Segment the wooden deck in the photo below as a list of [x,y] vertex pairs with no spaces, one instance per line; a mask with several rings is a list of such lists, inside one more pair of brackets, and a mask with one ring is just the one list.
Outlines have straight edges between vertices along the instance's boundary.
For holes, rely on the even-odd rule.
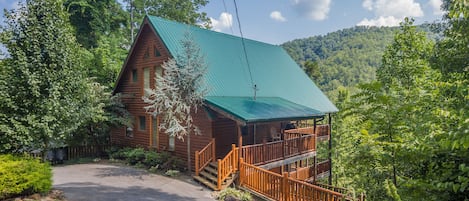
[[[239,173],[239,186],[267,198],[275,200],[293,201],[294,200],[333,201],[347,199],[344,194],[305,182],[305,180],[329,170],[330,162],[326,160],[318,163],[315,167],[301,167],[292,172],[286,172],[281,175],[259,167],[296,157],[316,151],[316,142],[317,136],[312,128],[290,130],[283,135],[282,140],[259,144],[237,147],[233,144],[231,149],[225,157],[214,162],[215,158],[215,140],[212,140],[204,149],[196,152],[196,174],[195,179],[205,184],[215,190],[220,190],[225,186],[229,185],[228,181],[232,182],[235,178],[235,174]],[[321,136],[327,136],[329,131],[329,126],[320,127],[318,126],[316,131],[322,131]]]

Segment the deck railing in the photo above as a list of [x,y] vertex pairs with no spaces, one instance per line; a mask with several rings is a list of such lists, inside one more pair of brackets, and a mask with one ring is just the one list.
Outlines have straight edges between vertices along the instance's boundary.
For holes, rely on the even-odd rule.
[[316,174],[318,175],[328,172],[330,169],[330,162],[329,160],[326,160],[322,161],[318,163],[317,164]]
[[304,167],[298,168],[294,171],[289,172],[289,176],[292,178],[300,180],[305,180],[310,178],[314,176],[313,174],[314,168],[314,166],[309,166],[311,167]]
[[342,194],[335,192],[304,182],[293,179],[288,177],[288,172],[281,175],[244,162],[242,157],[239,162],[240,177],[239,178],[240,186],[247,188],[269,198],[276,200],[291,201],[295,200],[303,201],[301,200],[316,201],[335,201],[342,200],[343,196]]
[[213,138],[202,150],[198,151],[195,152],[195,175],[199,176],[199,172],[211,162],[215,162],[216,157],[215,154],[215,139]]
[[221,190],[221,185],[230,175],[238,170],[239,149],[233,144],[232,146],[232,150],[222,159],[218,159],[218,172],[217,177],[218,175],[217,182],[217,186],[218,190]]
[[330,128],[329,124],[323,124],[319,125],[316,125],[316,132],[314,131],[314,127],[297,128],[295,129],[286,130],[284,131],[284,135],[285,139],[294,138],[294,137],[298,137],[298,135],[312,134],[316,134],[318,138],[328,137],[330,133]]
[[244,158],[247,163],[255,165],[259,165],[285,159],[294,156],[303,154],[309,152],[314,151],[316,148],[315,135],[305,135],[300,137],[260,144],[243,146],[241,149],[241,155],[240,157]]

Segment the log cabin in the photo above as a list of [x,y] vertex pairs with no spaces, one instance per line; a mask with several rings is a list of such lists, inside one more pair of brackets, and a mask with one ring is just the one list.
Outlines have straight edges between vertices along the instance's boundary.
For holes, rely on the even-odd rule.
[[[120,93],[124,95],[123,102],[135,120],[132,128],[123,127],[115,128],[111,131],[111,143],[126,146],[138,146],[159,151],[167,151],[188,162],[188,148],[192,168],[195,179],[218,191],[231,182],[228,181],[242,175],[246,176],[246,171],[241,171],[241,167],[247,168],[253,166],[279,175],[286,174],[293,179],[315,181],[322,177],[328,177],[330,184],[332,178],[330,152],[326,161],[317,158],[317,142],[323,141],[327,148],[331,150],[331,115],[339,110],[335,106],[282,47],[213,31],[152,16],[146,16],[118,77],[113,93]],[[146,88],[155,88],[155,74],[164,75],[161,65],[170,58],[177,58],[185,32],[189,32],[205,57],[207,68],[204,80],[209,89],[203,106],[193,113],[195,123],[201,131],[200,135],[191,134],[189,147],[185,141],[176,139],[158,129],[159,118],[145,112],[145,104],[142,99]]]

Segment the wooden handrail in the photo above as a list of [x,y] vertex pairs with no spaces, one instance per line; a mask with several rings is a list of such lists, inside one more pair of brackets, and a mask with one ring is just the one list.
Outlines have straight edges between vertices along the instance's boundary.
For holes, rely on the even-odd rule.
[[237,171],[238,167],[238,149],[233,143],[232,145],[232,150],[222,159],[218,159],[218,171],[217,186],[218,190],[221,190],[221,184],[233,173]]
[[303,135],[303,136],[295,138],[288,139],[280,141],[276,141],[262,144],[251,145],[243,146],[241,149],[241,156],[247,163],[257,165],[264,164],[284,159],[290,157],[302,154],[316,150],[316,139],[315,135]]
[[241,158],[239,162],[240,178],[239,177],[240,186],[244,187],[261,194],[269,198],[276,200],[280,200],[291,201],[295,200],[329,201],[338,201],[344,198],[343,194],[336,192],[288,177],[288,172],[281,175],[258,167],[247,163]]
[[215,153],[215,139],[213,138],[202,150],[198,151],[195,152],[195,175],[198,176],[200,171],[207,166],[210,162],[214,162],[216,158]]

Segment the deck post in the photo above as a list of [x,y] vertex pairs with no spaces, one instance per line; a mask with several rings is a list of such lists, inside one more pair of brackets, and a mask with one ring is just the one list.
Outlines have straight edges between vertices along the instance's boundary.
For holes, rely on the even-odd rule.
[[232,165],[232,173],[233,173],[238,169],[238,165],[236,161],[238,157],[238,154],[236,152],[236,145],[234,144],[232,144],[232,163],[231,161]]
[[239,159],[239,186],[242,186],[243,184],[244,179],[245,175],[245,169],[243,165],[244,161],[242,157],[240,158]]
[[195,175],[198,176],[199,174],[199,152],[197,149],[195,152]]
[[215,162],[216,158],[216,146],[215,142],[216,144],[215,138],[212,138],[212,162]]
[[241,158],[242,156],[242,141],[243,143],[242,137],[240,125],[238,123],[237,128],[238,141],[239,153],[238,153]]
[[289,194],[288,178],[288,172],[284,172],[283,174],[282,183],[283,200],[285,201],[289,201],[289,196],[290,192]]
[[220,190],[221,190],[221,183],[222,183],[221,179],[222,175],[221,164],[221,159],[218,159],[218,164],[217,168],[218,166],[217,181],[217,189]]
[[331,114],[328,114],[329,131],[329,143],[328,145],[329,151],[328,155],[329,159],[329,176],[328,181],[329,185],[332,185],[332,152],[331,154],[332,148],[332,119]]

